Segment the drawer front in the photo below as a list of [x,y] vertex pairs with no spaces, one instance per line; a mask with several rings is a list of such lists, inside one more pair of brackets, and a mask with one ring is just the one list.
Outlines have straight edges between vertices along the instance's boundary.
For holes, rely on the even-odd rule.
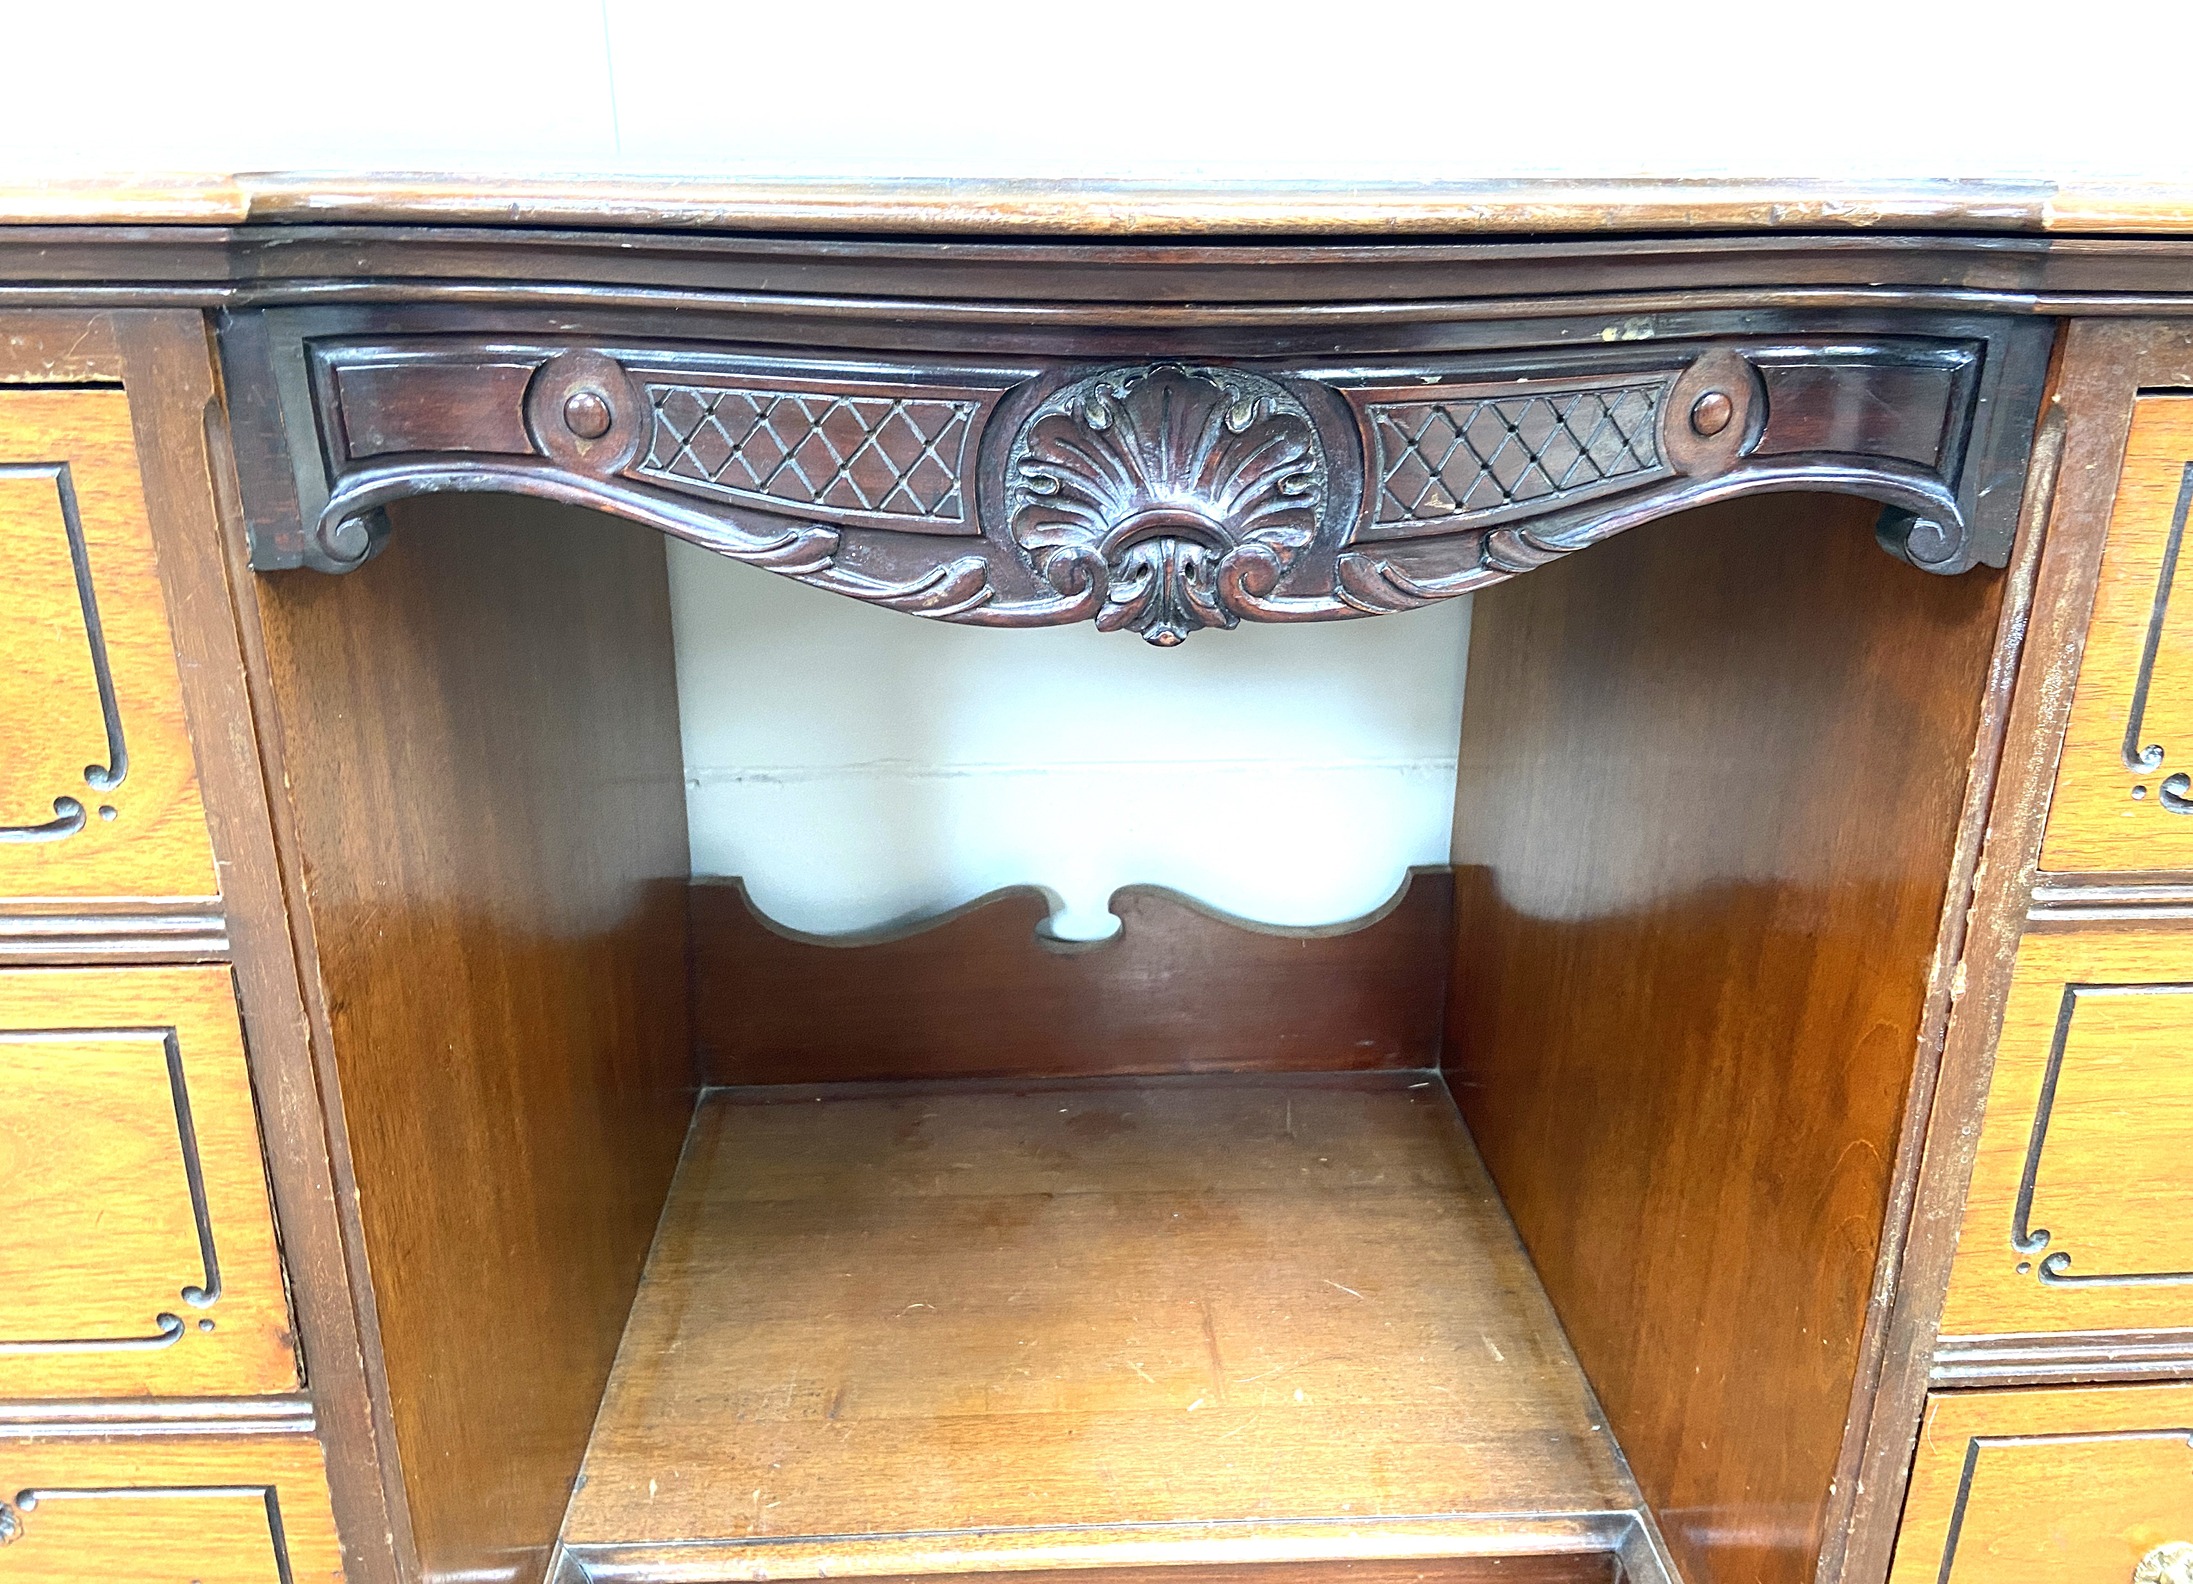
[[0,681],[0,905],[9,899],[202,898],[214,895],[216,880],[138,467],[127,397],[119,390],[0,390]]
[[2016,964],[1942,1324],[1944,1334],[2193,1327],[2193,1177],[2179,1168],[2193,1150],[2193,929],[2145,928],[2028,934]]
[[0,1575],[3,1584],[341,1584],[342,1564],[319,1445],[309,1433],[261,1435],[0,1439]]
[[2040,866],[2049,871],[2193,871],[2193,566],[2184,565],[2189,507],[2193,507],[2193,395],[2139,398],[2103,557],[2100,582],[2053,796]]
[[1891,1572],[1891,1584],[2172,1584],[2181,1584],[2193,1562],[2193,1387],[2161,1387],[1935,1394],[1928,1406]]
[[208,967],[0,970],[0,1238],[0,1399],[253,1394],[294,1390],[299,1383],[256,1117],[228,969]]

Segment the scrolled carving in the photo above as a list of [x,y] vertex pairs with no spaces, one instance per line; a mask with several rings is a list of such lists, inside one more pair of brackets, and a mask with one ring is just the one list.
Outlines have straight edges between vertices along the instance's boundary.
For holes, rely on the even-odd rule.
[[1327,466],[1315,425],[1301,403],[1273,380],[1240,371],[1165,364],[1108,371],[1073,383],[1037,409],[1016,438],[1006,468],[1010,536],[1045,579],[1063,591],[1100,565],[1104,589],[1095,620],[1101,630],[1131,629],[1156,646],[1174,646],[1199,628],[1236,626],[1242,613],[1226,594],[1237,568],[1253,562],[1268,587],[1317,536],[1324,518]]

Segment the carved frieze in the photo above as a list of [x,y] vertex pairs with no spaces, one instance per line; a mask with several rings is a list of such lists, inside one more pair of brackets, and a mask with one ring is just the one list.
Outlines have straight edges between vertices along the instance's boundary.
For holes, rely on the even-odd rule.
[[1330,369],[1167,357],[1098,366],[1050,357],[1008,367],[786,359],[671,347],[331,342],[308,347],[330,479],[302,560],[330,571],[357,564],[380,545],[385,502],[422,490],[516,490],[616,511],[732,557],[872,602],[944,619],[1008,627],[1087,619],[1162,646],[1243,621],[1325,620],[1413,608],[1512,576],[1672,511],[1751,492],[1819,488],[1881,501],[1883,545],[1918,566],[1949,573],[2000,555],[2010,502],[1992,502],[1984,538],[1965,464],[1982,407],[1983,344],[1966,339],[1710,338]]

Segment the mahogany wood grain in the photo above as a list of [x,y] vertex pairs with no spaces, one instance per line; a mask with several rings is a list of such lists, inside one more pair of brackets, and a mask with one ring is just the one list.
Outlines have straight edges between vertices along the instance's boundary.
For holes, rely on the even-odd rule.
[[696,1047],[705,1079],[721,1083],[825,1082],[933,1077],[1426,1068],[1436,1064],[1452,925],[1452,880],[1446,870],[1416,870],[1393,900],[1364,922],[1331,928],[1283,929],[1238,921],[1157,886],[1123,887],[1109,902],[1123,928],[1107,942],[1057,942],[1038,935],[1051,907],[1032,886],[1000,892],[906,931],[834,938],[806,936],[777,927],[756,911],[738,881],[701,882],[692,891]]
[[279,1393],[297,1388],[299,1378],[253,1100],[230,977],[225,967],[25,969],[0,971],[0,1224],[0,1398]]
[[1861,1355],[1992,644],[2001,579],[1899,579],[1872,543],[1867,509],[1852,501],[1800,496],[1702,511],[1535,573],[1482,598],[1475,613],[1457,795],[1457,950],[1445,1066],[1577,1351],[1691,1584],[1804,1584],[1830,1528]]
[[2193,395],[2148,395],[2135,405],[2040,861],[2048,871],[2193,872],[2193,784],[2184,771],[2193,764],[2193,555],[2179,563],[2193,509]]
[[2193,1386],[1942,1394],[1929,1399],[1890,1584],[2131,1584],[2144,1557],[2172,1541],[2193,1546]]
[[211,899],[217,886],[133,437],[129,396],[119,389],[0,389],[0,588],[0,631],[6,634],[7,665],[0,667],[0,901]]
[[16,1536],[0,1548],[0,1579],[9,1584],[123,1584],[344,1584],[342,1555],[331,1518],[319,1444],[309,1433],[35,1437],[0,1432],[0,1522],[13,1521]]
[[[349,1584],[396,1584],[399,1556],[409,1556],[407,1515],[380,1453],[393,1436],[375,1416],[359,1332],[361,1309],[370,1313],[370,1293],[357,1305],[334,1185],[332,1149],[342,1135],[339,1098],[331,1075],[324,1109],[286,910],[277,835],[282,805],[269,799],[267,777],[281,774],[259,655],[256,605],[233,597],[231,577],[248,587],[221,387],[210,327],[201,313],[132,311],[100,314],[0,316],[11,349],[40,348],[37,366],[56,371],[88,353],[112,360],[129,392],[138,457],[221,886],[221,955],[231,956],[298,1340],[309,1373],[310,1418],[327,1454],[329,1491]],[[143,925],[93,917],[71,921],[48,914],[23,923],[64,941],[60,926],[100,927],[125,945]],[[172,1401],[173,1410],[202,1419],[234,1408],[200,1399]],[[79,1416],[107,1410],[76,1403],[59,1407]],[[71,942],[81,961],[89,939],[79,933]],[[356,1291],[367,1288],[360,1255]]]
[[[591,1578],[621,1578],[619,1554],[677,1543],[685,1578],[1037,1566],[1380,1555],[1382,1539],[1478,1554],[1609,1548],[1584,1515],[1633,1512],[1636,1498],[1561,1333],[1442,1084],[1432,1075],[1346,1074],[735,1089],[705,1096],[594,1434],[563,1537]],[[1136,1549],[1194,1531],[1203,1552],[1138,1557]]]
[[2193,927],[2112,928],[2098,925],[2026,935],[2008,1000],[1941,1329],[1957,1335],[2193,1327],[2193,1198],[2183,1174],[2169,1166],[2193,1147],[2193,1070],[2184,1057],[2193,1036]]
[[353,579],[274,578],[256,584],[278,698],[289,811],[306,906],[296,923],[318,955],[313,1010],[340,1077],[350,1182],[373,1282],[375,1373],[391,1407],[414,1545],[427,1574],[538,1573],[565,1501],[677,1153],[692,1090],[685,1004],[685,829],[663,549],[654,536],[577,512],[474,500],[412,512],[415,540]]

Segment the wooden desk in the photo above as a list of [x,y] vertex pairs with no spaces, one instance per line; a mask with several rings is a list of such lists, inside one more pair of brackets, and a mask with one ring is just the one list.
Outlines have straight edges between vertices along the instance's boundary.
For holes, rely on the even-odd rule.
[[[0,1542],[0,1579],[673,1581],[1076,1570],[1103,1584],[1617,1579],[1739,1584],[2193,1581],[2193,1200],[2174,1164],[2193,1139],[2181,1048],[2193,999],[2193,625],[2173,598],[2193,479],[2193,198],[2029,186],[1514,185],[1377,191],[299,181],[248,178],[0,198]],[[1221,644],[1239,623],[1359,619],[1476,592],[1452,861],[1352,930],[1273,931],[1135,888],[1109,946],[1040,941],[1041,899],[1008,894],[898,935],[825,943],[781,931],[688,863],[663,536],[921,618],[1012,627],[1092,620],[1125,642]],[[1201,810],[1211,839],[1278,866],[1319,863],[1320,839],[1278,808]]]

